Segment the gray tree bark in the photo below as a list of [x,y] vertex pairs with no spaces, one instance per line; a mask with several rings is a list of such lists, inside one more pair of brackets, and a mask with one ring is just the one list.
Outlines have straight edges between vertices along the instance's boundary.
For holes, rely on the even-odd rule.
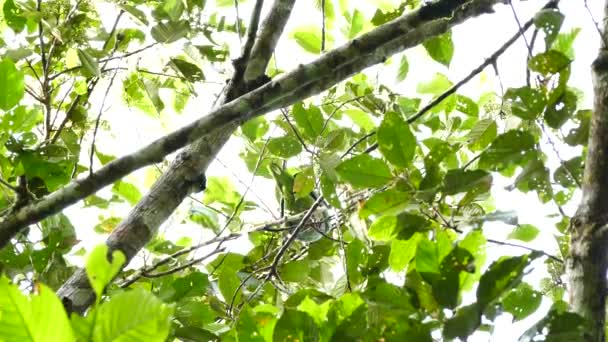
[[583,196],[576,213],[571,220],[571,227],[570,255],[567,265],[569,300],[571,308],[589,321],[590,329],[585,337],[588,341],[599,342],[605,341],[605,327],[608,254],[608,46],[606,46],[608,27],[608,2],[604,3],[603,37],[601,47],[597,57],[592,65],[592,73],[594,92],[594,102],[584,174],[583,185]]

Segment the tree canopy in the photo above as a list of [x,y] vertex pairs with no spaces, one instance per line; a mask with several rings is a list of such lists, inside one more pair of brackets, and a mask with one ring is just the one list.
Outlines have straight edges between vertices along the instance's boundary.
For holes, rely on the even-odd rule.
[[[118,0],[0,0],[0,340],[25,341],[418,341],[495,339],[503,319],[526,324],[506,340],[604,341],[606,270],[608,179],[603,173],[608,147],[608,58],[600,53],[592,67],[583,64],[597,54],[591,46],[574,45],[582,38],[608,49],[605,18],[596,14],[600,4],[494,0],[314,0]],[[493,23],[505,24],[500,40],[481,33]],[[534,222],[520,219],[526,207],[543,208]],[[594,75],[593,92],[591,78],[574,74],[579,70]],[[509,208],[502,207],[506,197],[517,199]]]

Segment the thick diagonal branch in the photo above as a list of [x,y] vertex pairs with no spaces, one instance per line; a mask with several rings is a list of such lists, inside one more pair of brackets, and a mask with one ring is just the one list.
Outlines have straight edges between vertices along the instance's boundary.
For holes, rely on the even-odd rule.
[[[370,66],[380,63],[390,56],[405,49],[419,44],[426,39],[444,33],[453,26],[475,16],[493,11],[491,6],[506,0],[489,0],[451,1],[445,0],[421,8],[383,25],[326,54],[309,64],[301,67],[218,108],[202,118],[153,142],[132,154],[116,159],[86,178],[74,181],[51,195],[4,218],[0,223],[0,246],[6,244],[15,234],[26,226],[58,212],[102,188],[120,179],[131,172],[145,166],[162,161],[165,156],[197,140],[205,144],[204,152],[210,153],[212,145],[224,140],[216,134],[209,134],[220,130],[228,132],[223,126],[234,126],[252,118],[289,105],[323,91]],[[185,178],[185,182],[191,182],[194,190],[197,186],[200,179]]]

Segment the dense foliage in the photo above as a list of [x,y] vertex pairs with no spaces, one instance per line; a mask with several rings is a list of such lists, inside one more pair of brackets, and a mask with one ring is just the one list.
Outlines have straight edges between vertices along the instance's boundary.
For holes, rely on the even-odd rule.
[[[520,338],[576,341],[585,329],[584,319],[568,311],[562,279],[567,251],[569,216],[563,211],[580,187],[591,111],[580,106],[582,93],[568,85],[578,29],[561,30],[565,15],[552,5],[537,12],[531,22],[511,27],[515,36],[489,56],[474,56],[482,63],[463,80],[449,78],[446,71],[457,48],[450,32],[423,41],[426,63],[438,63],[408,95],[398,91],[415,67],[409,63],[410,52],[399,54],[374,69],[362,72],[315,96],[244,123],[232,136],[241,153],[219,158],[244,165],[250,174],[207,175],[204,192],[193,194],[161,233],[154,237],[126,271],[122,252],[86,246],[102,243],[168,165],[163,161],[138,173],[142,178],[124,178],[103,191],[85,198],[71,210],[48,217],[22,231],[0,250],[0,341],[211,341],[416,341],[449,340],[492,331],[495,318],[508,314],[517,322],[535,313],[544,299],[552,302],[549,312]],[[113,129],[137,124],[174,129],[188,116],[195,119],[208,112],[238,63],[239,45],[247,40],[247,24],[255,1],[204,0],[46,1],[1,0],[0,27],[0,207],[7,216],[119,157],[111,154],[133,141],[112,134]],[[310,59],[422,6],[419,0],[364,2],[369,14],[347,0],[319,0],[299,5],[320,20],[288,29],[283,35],[284,47]],[[485,69],[494,70],[502,54],[528,29],[529,55],[519,85],[502,91],[465,92],[461,88]],[[540,203],[554,203],[559,224],[538,227],[518,221],[516,213],[496,209],[492,195],[497,178],[510,180],[510,190],[536,194]],[[54,293],[83,263],[97,300],[85,315],[67,313]],[[559,247],[558,256],[533,246],[540,229],[552,232]],[[509,242],[492,238],[483,228],[496,221],[510,226]],[[512,245],[511,254],[488,260],[485,249],[495,245]],[[545,276],[540,285],[524,281],[532,261]],[[285,73],[278,57],[266,70],[271,79]],[[561,160],[557,148],[570,145],[578,154],[570,160]],[[190,227],[192,236],[172,232],[172,225]],[[106,107],[111,104],[130,111],[110,116]],[[94,219],[94,228],[78,225]]]

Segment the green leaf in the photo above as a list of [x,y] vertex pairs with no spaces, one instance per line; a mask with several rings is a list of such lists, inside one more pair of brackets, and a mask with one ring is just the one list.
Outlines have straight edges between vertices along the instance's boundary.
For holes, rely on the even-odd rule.
[[237,276],[236,268],[227,267],[221,269],[218,279],[218,285],[221,293],[227,303],[230,303],[234,301],[234,303],[239,303],[241,295],[242,290],[239,286],[242,280]]
[[372,215],[379,216],[396,214],[405,209],[409,203],[410,194],[398,190],[393,188],[392,188],[385,191],[377,192],[367,199],[359,211],[359,216],[363,219],[369,218]]
[[254,142],[261,138],[267,133],[269,129],[269,125],[267,121],[262,115],[253,119],[247,121],[240,127],[243,134],[252,142]]
[[497,126],[495,120],[491,119],[485,119],[477,121],[477,122],[470,131],[467,137],[467,143],[469,144],[469,148],[473,151],[478,151],[483,149],[489,145],[497,136]]
[[492,143],[489,148],[482,152],[479,161],[479,167],[483,169],[488,169],[498,171],[506,168],[515,163],[518,163],[526,157],[526,152],[534,150],[535,141],[533,136],[526,132],[518,130],[511,130],[497,137]]
[[0,62],[0,89],[3,89],[0,92],[0,109],[7,111],[9,110],[20,102],[24,95],[25,88],[23,72],[17,69],[14,63],[10,59],[6,58]]
[[163,10],[168,16],[171,21],[178,21],[181,16],[185,8],[183,0],[164,0],[162,7]]
[[462,340],[466,341],[470,335],[474,333],[481,324],[481,311],[477,304],[473,302],[473,304],[460,308],[455,315],[446,321],[443,331],[443,336],[447,339],[454,339],[459,338]]
[[122,181],[119,181],[114,184],[112,188],[112,192],[118,195],[123,198],[129,202],[129,204],[134,205],[138,203],[142,196],[140,192],[136,186],[130,183]]
[[295,31],[291,33],[291,38],[293,38],[300,47],[302,47],[304,50],[313,54],[319,54],[321,51],[321,41],[322,43],[319,27],[315,26],[304,26],[299,28]]
[[474,117],[478,117],[479,115],[479,106],[470,98],[466,96],[458,94],[456,97],[457,101],[457,105],[456,109],[461,112],[470,116]]
[[96,246],[89,256],[85,267],[88,279],[92,287],[96,294],[98,299],[100,299],[106,286],[111,282],[121,269],[125,263],[126,259],[125,255],[120,251],[114,250],[110,256],[109,253],[108,246],[104,244]]
[[471,171],[460,169],[454,169],[448,171],[444,179],[444,183],[443,192],[447,195],[453,195],[458,193],[465,192],[480,187],[489,190],[492,182],[492,177],[490,173],[482,170],[475,170]]
[[533,341],[537,340],[552,341],[586,342],[586,334],[590,329],[590,323],[581,316],[575,313],[553,308],[547,315],[531,328],[526,331],[519,339],[521,341]]
[[300,142],[297,138],[290,136],[282,136],[284,137],[270,138],[267,145],[268,150],[273,154],[279,157],[286,159],[300,154],[302,150],[302,146]]
[[371,225],[368,232],[369,237],[377,241],[388,241],[392,239],[396,233],[396,231],[398,220],[396,216],[390,215],[386,215],[388,216],[383,216],[374,221]]
[[306,260],[298,260],[289,262],[282,265],[280,271],[281,279],[288,282],[301,282],[305,281],[308,277],[311,268],[310,261]]
[[529,69],[538,73],[544,76],[551,74],[555,74],[565,69],[571,64],[571,60],[566,56],[560,52],[555,50],[549,50],[549,51],[538,54],[534,56],[529,60],[528,65]]
[[178,58],[171,58],[169,64],[181,74],[184,78],[190,82],[196,82],[206,80],[202,70],[196,65]]
[[3,10],[4,18],[3,18],[7,25],[17,33],[19,33],[25,28],[27,21],[26,17],[23,16],[23,10],[15,5],[15,2],[12,0],[3,1]]
[[423,45],[430,57],[434,60],[448,67],[450,63],[454,53],[454,45],[452,41],[452,35],[450,30],[442,35],[433,37],[424,41]]
[[180,339],[180,341],[217,341],[217,336],[210,332],[204,329],[192,326],[186,326],[184,327],[180,327],[175,330],[174,334],[176,338]]
[[125,11],[142,24],[146,25],[147,26],[148,25],[148,21],[145,13],[137,8],[133,6],[127,4],[121,3],[119,3],[118,6]]
[[527,283],[522,283],[510,292],[504,299],[502,303],[504,310],[512,314],[514,321],[520,321],[532,314],[539,308],[542,301],[542,293],[535,290]]
[[138,74],[132,73],[123,83],[124,90],[122,96],[126,103],[140,109],[149,115],[158,114],[165,107],[158,95],[158,87],[154,82],[149,80],[143,81],[139,78]]
[[562,94],[554,103],[550,103],[547,107],[544,114],[544,118],[547,123],[549,127],[557,129],[561,127],[565,122],[573,116],[577,108],[577,103],[578,99],[575,93],[569,90],[565,90]]
[[78,49],[77,52],[80,63],[82,67],[83,73],[87,78],[92,77],[100,77],[100,69],[97,60],[87,52],[81,49]]
[[241,195],[233,184],[230,178],[225,176],[219,177],[212,176],[207,178],[205,192],[203,200],[204,204],[219,203],[224,204],[231,208],[235,207],[240,200]]
[[534,23],[537,28],[542,29],[545,34],[545,49],[548,50],[550,49],[558,34],[562,25],[565,16],[556,9],[543,9],[536,14],[534,18]]
[[403,81],[406,77],[408,73],[409,69],[409,65],[407,57],[403,55],[400,62],[398,71],[397,76],[397,81]]
[[515,239],[520,240],[525,242],[529,242],[535,239],[539,233],[539,229],[534,226],[529,224],[524,224],[516,227],[508,236],[509,239]]
[[309,167],[300,172],[297,173],[294,178],[293,191],[298,198],[304,198],[308,197],[313,190],[315,186],[315,176],[311,167]]
[[328,202],[331,205],[335,208],[340,209],[342,206],[339,198],[336,192],[336,186],[329,176],[327,176],[324,171],[321,176],[321,191],[323,196]]
[[15,286],[9,283],[7,277],[3,276],[0,279],[0,315],[0,339],[9,342],[29,341],[33,342],[54,341],[75,341],[74,335],[66,313],[61,302],[50,288],[42,284],[38,285],[38,293],[26,296]]
[[190,30],[190,26],[188,21],[184,20],[174,21],[163,23],[164,22],[159,23],[151,29],[151,35],[157,42],[166,44],[174,42],[186,36]]
[[96,311],[96,320],[93,332],[93,341],[156,341],[161,342],[165,341],[169,333],[174,306],[163,303],[150,292],[140,288],[139,288],[113,295],[109,301],[102,303]]
[[286,309],[278,320],[274,329],[273,337],[272,341],[304,341],[317,342],[320,340],[319,329],[312,317],[305,313],[291,309]]
[[438,277],[440,273],[440,262],[441,260],[437,252],[438,251],[435,243],[425,238],[419,241],[417,248],[415,260],[416,264],[416,271],[422,275],[425,280]]
[[427,82],[419,84],[416,89],[418,93],[425,94],[440,95],[448,89],[454,85],[444,74],[438,73],[434,75],[433,79]]
[[555,181],[566,188],[578,187],[582,182],[583,171],[584,165],[584,161],[582,157],[578,156],[571,159],[567,161],[563,161],[559,167],[555,171],[553,177]]
[[481,277],[477,291],[477,300],[481,308],[485,308],[500,297],[506,292],[518,285],[523,275],[525,267],[533,260],[540,256],[535,253],[531,254],[515,257],[502,258],[491,264],[488,270]]
[[311,104],[308,109],[304,108],[301,101],[293,106],[292,113],[295,119],[297,126],[302,129],[303,133],[305,137],[312,141],[317,138],[320,134],[324,124],[323,116],[319,108]]
[[416,254],[417,246],[420,239],[420,234],[414,234],[410,239],[406,240],[400,240],[396,239],[391,241],[391,251],[389,257],[389,264],[392,270],[396,272],[400,272],[404,270],[409,264]]
[[376,128],[376,124],[374,122],[371,118],[369,114],[361,110],[355,109],[348,109],[343,112],[345,113],[354,123],[362,129],[367,132],[374,130]]
[[566,33],[560,33],[557,37],[552,47],[553,49],[562,53],[571,59],[574,59],[574,52],[573,45],[574,41],[582,29],[578,28],[573,28],[570,32]]
[[385,116],[377,132],[378,145],[381,152],[386,159],[393,164],[400,167],[405,167],[410,164],[414,156],[416,145],[416,139],[410,130],[409,125],[403,120],[399,114],[393,112],[389,112]]
[[342,162],[336,168],[337,174],[344,180],[357,188],[374,187],[379,187],[385,184],[393,178],[391,173],[387,165],[382,160],[374,158],[366,154],[362,154]]
[[347,34],[347,38],[352,39],[356,37],[363,28],[365,22],[365,18],[364,16],[359,10],[355,9],[352,14],[351,17],[349,29]]
[[508,89],[504,96],[505,101],[510,105],[513,115],[517,116],[525,120],[534,120],[541,114],[545,107],[546,103],[545,95],[540,90],[531,88],[527,86],[519,88],[512,88]]

